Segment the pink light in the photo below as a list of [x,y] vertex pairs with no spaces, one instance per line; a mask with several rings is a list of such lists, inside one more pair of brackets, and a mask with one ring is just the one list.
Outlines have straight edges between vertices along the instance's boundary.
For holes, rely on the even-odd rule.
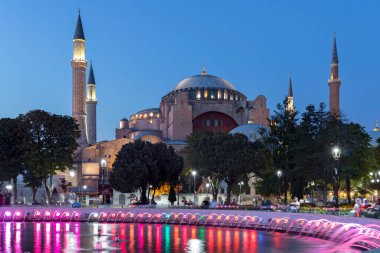
[[56,216],[60,217],[58,216],[60,216],[60,212],[56,212]]
[[253,222],[257,221],[256,220],[254,217],[250,220]]
[[220,214],[217,218],[217,220],[221,220],[222,216],[221,218]]
[[66,213],[66,217],[69,217],[71,215],[68,213]]
[[75,216],[78,217],[79,217],[79,213],[76,213]]
[[17,212],[16,210],[15,215],[19,217],[20,215],[21,217],[21,214],[18,210]]
[[174,218],[175,217],[176,220],[178,218],[178,214],[175,214]]
[[42,214],[38,211],[35,211],[35,216],[40,216]]
[[234,216],[236,217],[233,219],[238,220],[238,216]]
[[7,211],[5,212],[5,216],[9,217],[10,215],[11,217],[11,212]]
[[45,216],[50,216],[52,214],[48,211],[46,211],[45,214]]
[[230,218],[230,216],[228,216],[227,215],[226,220],[229,220]]
[[191,219],[195,219],[195,214],[194,216],[193,214]]
[[208,219],[212,220],[211,219],[213,218],[211,214],[209,217],[208,215]]
[[134,214],[129,214],[131,215],[129,216],[133,218],[134,216]]
[[125,214],[121,214],[121,217],[124,218],[125,216]]
[[104,213],[103,212],[102,217],[106,217],[107,215],[108,214]]

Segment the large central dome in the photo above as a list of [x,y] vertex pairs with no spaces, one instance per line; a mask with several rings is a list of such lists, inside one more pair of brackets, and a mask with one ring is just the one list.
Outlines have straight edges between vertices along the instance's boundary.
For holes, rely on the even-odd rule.
[[173,91],[187,89],[192,89],[196,88],[203,89],[207,88],[208,89],[232,90],[234,91],[236,90],[231,83],[222,78],[211,75],[208,75],[205,70],[203,70],[201,75],[197,75],[189,77],[183,80],[177,84]]

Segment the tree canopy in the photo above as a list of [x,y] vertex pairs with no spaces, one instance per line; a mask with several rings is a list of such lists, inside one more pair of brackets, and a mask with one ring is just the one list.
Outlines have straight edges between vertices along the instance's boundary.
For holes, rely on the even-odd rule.
[[147,190],[151,187],[153,191],[152,199],[154,200],[154,191],[166,183],[173,185],[178,181],[178,177],[183,169],[183,158],[175,153],[173,147],[168,147],[163,143],[152,144],[148,142],[138,140],[132,143],[125,144],[117,154],[110,176],[110,182],[112,187],[118,191],[125,193],[129,192],[140,191],[142,204],[147,204],[149,201],[147,197]]

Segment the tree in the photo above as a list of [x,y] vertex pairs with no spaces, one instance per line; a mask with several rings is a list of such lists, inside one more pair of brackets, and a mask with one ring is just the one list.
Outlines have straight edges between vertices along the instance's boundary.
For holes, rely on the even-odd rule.
[[287,204],[287,193],[291,185],[292,194],[301,198],[303,197],[303,187],[304,181],[301,174],[297,171],[296,166],[295,158],[298,150],[299,138],[297,131],[297,119],[298,112],[296,111],[287,110],[289,101],[285,99],[282,104],[277,104],[277,110],[274,111],[274,115],[270,119],[270,133],[264,137],[263,141],[272,152],[273,160],[273,168],[272,175],[266,175],[274,181],[276,170],[282,170],[281,183],[281,188],[276,183],[277,187],[272,187],[271,192],[276,193],[278,188],[284,194],[285,204]]
[[32,201],[35,202],[36,193],[38,189],[38,188],[42,187],[43,184],[42,183],[43,178],[36,175],[33,170],[30,170],[26,169],[23,173],[23,181],[25,184],[25,186],[30,188],[32,192]]
[[138,140],[134,142],[124,145],[118,153],[110,175],[110,183],[113,188],[123,193],[138,191],[140,191],[141,195],[140,203],[147,204],[149,201],[146,195],[149,186],[152,186],[153,191],[152,200],[154,199],[155,190],[167,183],[174,185],[183,168],[183,158],[177,155],[172,147],[168,147],[163,143],[152,144],[151,143]]
[[256,160],[258,157],[263,158],[263,153],[257,152],[262,146],[250,143],[245,135],[239,134],[232,135],[227,133],[200,132],[191,134],[188,138],[188,145],[187,149],[188,153],[188,158],[193,168],[199,171],[200,175],[208,178],[211,185],[212,194],[214,202],[217,198],[217,192],[221,182],[224,181],[227,185],[227,203],[230,202],[232,187],[240,181],[242,180],[246,181],[248,175],[261,173],[261,169],[264,167],[262,161]]
[[0,120],[0,181],[12,181],[13,183],[14,203],[17,203],[17,176],[23,172],[24,168],[23,160],[22,159],[24,154],[23,143],[24,136],[22,131],[20,122],[18,118],[14,119],[4,118]]
[[52,179],[57,170],[64,171],[67,167],[71,167],[73,160],[72,155],[78,146],[76,139],[80,137],[80,131],[78,125],[72,117],[52,114],[42,110],[33,110],[24,115],[19,116],[22,126],[25,131],[24,146],[25,153],[23,158],[26,169],[26,179],[27,184],[35,187],[36,180],[41,179],[46,191],[49,203],[51,200],[51,196],[53,189],[53,184]]

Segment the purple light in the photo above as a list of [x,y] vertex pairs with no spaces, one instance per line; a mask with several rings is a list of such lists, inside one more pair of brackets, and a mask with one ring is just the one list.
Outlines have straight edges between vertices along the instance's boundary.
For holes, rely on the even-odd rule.
[[5,216],[10,217],[11,216],[11,212],[7,211],[5,212]]
[[18,211],[16,211],[15,214],[17,217],[21,216],[21,213]]

